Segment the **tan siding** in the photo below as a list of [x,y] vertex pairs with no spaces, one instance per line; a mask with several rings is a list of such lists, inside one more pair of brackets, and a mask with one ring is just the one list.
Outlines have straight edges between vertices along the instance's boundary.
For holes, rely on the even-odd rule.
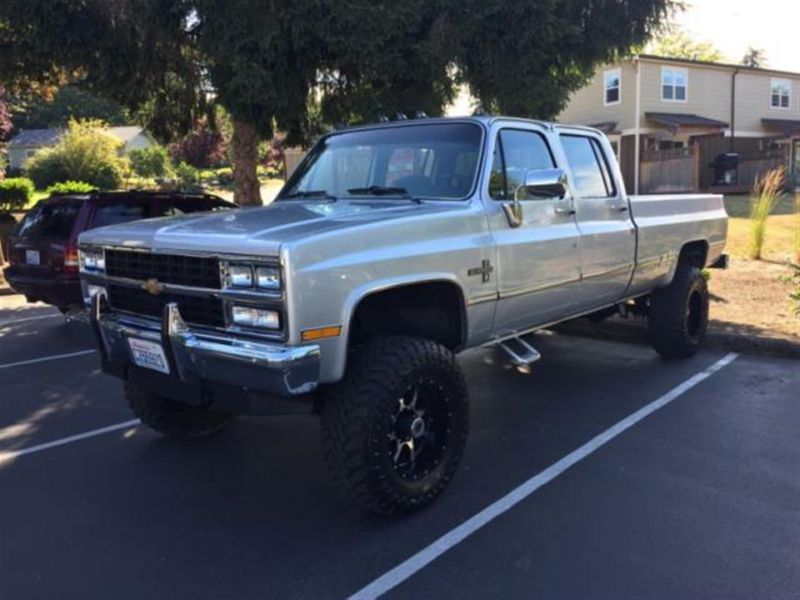
[[[584,87],[573,93],[567,106],[557,118],[559,122],[571,124],[591,125],[603,122],[618,122],[617,128],[626,128],[632,126],[635,107],[635,72],[630,62],[621,64],[600,68],[590,82]],[[604,71],[620,67],[621,76],[620,103],[604,106]]]
[[[664,128],[645,119],[644,112],[688,113],[721,121],[730,124],[732,67],[703,66],[665,61],[652,61],[644,59],[640,62],[641,76],[641,126],[644,130]],[[618,131],[629,131],[635,127],[635,101],[636,71],[632,60],[599,69],[590,83],[573,94],[567,106],[558,117],[559,122],[589,125],[605,122],[616,122]],[[739,71],[736,84],[736,117],[735,126],[737,135],[754,135],[768,136],[776,133],[762,127],[761,118],[800,120],[800,75],[782,74],[775,75],[769,72]],[[686,69],[688,79],[687,98],[686,102],[661,100],[662,65]],[[621,102],[615,105],[603,106],[603,72],[614,68],[621,68]],[[770,87],[772,78],[789,79],[792,85],[789,110],[770,108]]]
[[[741,72],[737,75],[736,112],[736,120],[735,127],[737,132],[765,132],[760,120],[763,118],[800,120],[800,75],[793,78],[788,76],[773,76],[768,73]],[[791,81],[790,109],[785,109],[770,108],[771,82],[772,78],[779,79],[787,79]]]
[[[641,82],[642,112],[688,113],[729,123],[730,119],[730,71],[707,68],[699,68],[687,65],[670,65],[671,68],[685,68],[688,76],[687,97],[686,102],[674,101],[666,101],[661,99],[662,63],[641,61]],[[651,126],[643,120],[642,126]]]

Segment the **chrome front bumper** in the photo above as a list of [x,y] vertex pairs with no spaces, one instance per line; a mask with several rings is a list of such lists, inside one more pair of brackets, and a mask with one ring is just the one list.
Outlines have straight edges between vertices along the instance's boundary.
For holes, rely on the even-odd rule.
[[128,341],[130,337],[161,343],[171,372],[168,376],[153,372],[144,374],[157,381],[160,377],[165,385],[178,382],[195,391],[221,387],[247,393],[258,393],[283,397],[289,397],[307,394],[316,388],[319,375],[319,345],[289,346],[251,341],[230,337],[219,333],[194,331],[183,322],[176,304],[172,303],[165,306],[161,321],[108,312],[106,295],[102,292],[92,297],[90,319],[105,371],[120,377],[130,377],[130,371],[138,372],[147,371],[133,366]]

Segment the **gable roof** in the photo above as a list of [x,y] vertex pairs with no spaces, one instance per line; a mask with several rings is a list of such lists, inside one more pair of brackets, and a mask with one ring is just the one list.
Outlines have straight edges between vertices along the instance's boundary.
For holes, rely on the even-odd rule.
[[[53,128],[51,129],[37,129],[23,130],[9,141],[9,146],[29,146],[38,147],[54,145],[59,139],[63,133],[64,129]],[[128,143],[142,133],[146,133],[141,126],[117,126],[105,129],[105,131],[124,143]]]
[[111,127],[107,129],[108,132],[122,141],[126,143],[131,141],[139,135],[144,132],[143,128],[139,126],[117,126],[115,127]]
[[22,131],[9,141],[9,146],[45,146],[55,144],[61,136],[64,131],[60,129],[32,129]]
[[659,62],[677,63],[682,64],[725,69],[786,76],[793,77],[800,77],[800,72],[796,72],[772,69],[765,67],[752,67],[728,63],[699,60],[685,58],[669,57],[650,54],[640,54],[632,58],[638,58],[644,60]]

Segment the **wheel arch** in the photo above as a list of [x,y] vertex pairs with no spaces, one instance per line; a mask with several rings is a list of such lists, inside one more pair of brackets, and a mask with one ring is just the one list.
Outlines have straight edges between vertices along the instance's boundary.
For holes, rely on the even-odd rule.
[[[351,304],[349,315],[346,340],[348,349],[359,341],[358,336],[364,334],[364,319],[371,317],[370,312],[383,311],[382,317],[396,317],[386,328],[378,328],[377,333],[408,335],[433,339],[453,351],[457,351],[466,345],[468,326],[464,291],[455,279],[441,276],[432,276],[428,278],[374,285],[358,294]],[[425,318],[425,313],[438,312],[444,317],[444,321],[432,327],[430,323],[414,323],[406,312],[410,312],[412,317]]]

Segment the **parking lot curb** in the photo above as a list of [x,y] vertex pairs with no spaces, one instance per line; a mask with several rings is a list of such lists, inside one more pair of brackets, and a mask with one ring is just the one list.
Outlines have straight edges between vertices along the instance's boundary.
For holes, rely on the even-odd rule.
[[[724,351],[781,358],[800,358],[800,343],[783,338],[772,338],[749,333],[745,335],[719,330],[712,320],[704,342],[704,348]],[[554,330],[565,333],[600,339],[611,339],[632,343],[649,344],[644,320],[634,318],[624,319],[615,317],[599,323],[593,323],[586,319],[580,319],[557,325]]]

